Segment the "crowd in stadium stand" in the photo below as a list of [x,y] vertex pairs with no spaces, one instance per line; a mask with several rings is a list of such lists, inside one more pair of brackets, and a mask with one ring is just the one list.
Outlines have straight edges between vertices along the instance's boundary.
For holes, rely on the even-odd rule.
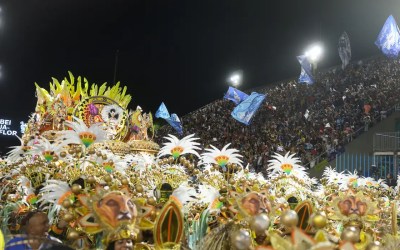
[[[221,148],[228,143],[232,143],[230,147],[239,149],[244,158],[256,171],[260,171],[266,167],[271,156],[275,152],[285,153],[289,150],[299,156],[306,167],[312,167],[323,159],[330,160],[334,159],[337,154],[344,152],[344,145],[388,115],[399,102],[400,94],[400,60],[387,59],[379,57],[367,61],[350,64],[346,69],[336,68],[318,74],[316,83],[312,85],[299,84],[294,79],[256,90],[258,92],[267,94],[266,102],[262,105],[249,127],[231,118],[231,112],[236,104],[222,98],[202,108],[183,117],[184,136],[190,134],[195,133],[201,140],[202,145],[207,148],[209,144]],[[163,141],[162,137],[171,133],[177,135],[170,126],[164,126],[159,131],[156,139],[159,144]]]

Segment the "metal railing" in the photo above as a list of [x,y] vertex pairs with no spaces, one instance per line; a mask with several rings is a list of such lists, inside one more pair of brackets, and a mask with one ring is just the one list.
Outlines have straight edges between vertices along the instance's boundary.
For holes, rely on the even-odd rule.
[[392,152],[399,151],[400,149],[400,132],[383,132],[379,133],[376,133],[373,138],[373,148],[374,152],[380,151],[381,152],[394,151]]
[[372,156],[366,153],[362,154],[351,154],[346,153],[336,156],[336,163],[335,168],[337,172],[347,171],[352,172],[357,171],[361,175],[366,176],[364,177],[385,178],[389,174],[393,176],[396,171],[395,165],[397,161],[396,159],[397,155],[392,154],[384,155],[376,155]]

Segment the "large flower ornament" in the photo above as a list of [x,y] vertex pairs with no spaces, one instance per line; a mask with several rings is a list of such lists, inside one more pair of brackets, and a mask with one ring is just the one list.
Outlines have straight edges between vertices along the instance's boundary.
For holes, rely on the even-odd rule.
[[338,172],[334,169],[330,167],[328,167],[324,170],[323,177],[326,178],[328,184],[332,184],[339,185],[344,181],[344,173],[342,172]]
[[386,184],[384,179],[379,179],[374,183],[374,187],[378,188],[382,188],[388,190],[389,188],[390,187]]
[[[41,189],[39,194],[40,198],[38,201],[49,210],[49,214],[54,215],[58,215],[62,207],[63,200],[69,200],[72,202],[74,201],[75,197],[71,190],[70,186],[66,182],[58,180],[52,179],[45,182],[43,188]],[[50,217],[53,219],[53,216]]]
[[92,167],[99,168],[111,174],[116,172],[120,172],[122,174],[126,174],[126,170],[127,170],[130,163],[131,156],[128,155],[124,157],[105,151],[107,150],[102,150],[100,155],[95,154],[89,155],[91,156],[86,156],[85,158],[79,166],[82,171],[87,171]]
[[177,188],[173,191],[172,196],[175,200],[178,200],[181,205],[185,208],[184,210],[188,209],[191,205],[196,204],[203,204],[209,207],[220,195],[217,189],[209,185],[199,184],[201,185],[194,185],[187,183],[189,182],[184,182]]
[[107,137],[106,131],[104,130],[103,123],[98,123],[92,124],[89,128],[81,119],[74,117],[75,122],[65,121],[65,125],[72,129],[72,130],[63,131],[62,133],[67,140],[74,144],[83,144],[87,149],[92,143],[97,142],[105,141]]
[[31,181],[25,176],[22,175],[18,177],[18,185],[17,190],[23,198],[24,201],[32,205],[36,203],[38,199],[36,193],[35,195],[35,190],[32,186]]
[[64,140],[57,140],[51,143],[50,141],[43,137],[43,138],[39,139],[37,143],[33,145],[33,146],[30,152],[34,155],[39,155],[43,156],[46,161],[49,162],[53,160],[54,156],[56,156],[61,152],[62,148],[68,144],[69,142],[68,140],[62,141]]
[[105,154],[101,157],[96,156],[94,160],[96,162],[100,165],[100,167],[104,169],[105,171],[109,173],[113,173],[116,171],[121,172],[119,173],[125,174],[125,170],[128,168],[128,164],[126,159],[122,158],[119,156],[109,153],[110,154]]
[[266,184],[267,182],[261,172],[259,173],[255,173],[250,171],[249,168],[249,164],[244,168],[243,168],[232,175],[232,177],[235,181],[246,180],[253,180],[261,184]]
[[176,159],[180,156],[186,154],[192,154],[198,156],[196,157],[200,157],[196,150],[200,150],[201,149],[197,146],[201,144],[195,141],[199,139],[200,138],[194,138],[194,134],[192,134],[185,137],[180,140],[175,136],[174,135],[170,135],[164,138],[168,140],[170,142],[164,143],[164,147],[162,147],[158,155],[158,157],[166,156],[171,155]]
[[242,159],[238,159],[242,157],[238,152],[240,152],[236,149],[228,149],[229,145],[230,146],[230,142],[229,144],[225,145],[222,150],[220,150],[212,145],[209,146],[213,149],[205,149],[206,152],[202,154],[200,160],[200,164],[215,164],[220,166],[221,167],[225,167],[228,163],[235,164],[242,166]]
[[299,165],[300,161],[299,157],[294,157],[295,154],[288,155],[291,152],[287,152],[284,156],[277,153],[271,157],[274,159],[267,161],[269,162],[268,166],[268,170],[272,171],[271,175],[279,175],[283,173],[287,175],[294,174],[298,177],[301,177],[306,176],[305,169],[303,166]]
[[20,137],[17,136],[20,142],[20,144],[19,146],[15,146],[9,147],[13,149],[11,150],[6,154],[8,155],[7,158],[9,161],[13,162],[17,161],[27,155],[31,154],[31,152],[30,152],[34,143],[33,139],[26,144],[25,144]]
[[129,167],[130,166],[135,171],[140,173],[140,175],[148,169],[151,169],[156,163],[155,158],[153,155],[146,152],[139,152],[138,154],[126,156],[126,160]]
[[343,181],[340,184],[339,189],[342,190],[347,190],[350,186],[351,188],[355,188],[359,187],[359,182],[361,181],[362,184],[362,178],[358,176],[357,171],[354,171],[354,173],[349,172],[349,173],[343,175],[342,177]]

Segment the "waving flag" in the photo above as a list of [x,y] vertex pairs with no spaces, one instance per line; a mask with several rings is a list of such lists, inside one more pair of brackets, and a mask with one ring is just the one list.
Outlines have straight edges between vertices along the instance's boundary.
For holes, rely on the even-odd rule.
[[397,57],[400,51],[400,34],[399,29],[395,20],[391,14],[386,21],[375,42],[375,43],[380,50],[388,57]]
[[231,114],[233,118],[244,124],[249,125],[251,122],[252,118],[255,114],[259,108],[266,96],[265,95],[254,92],[253,93],[237,106],[235,108],[232,112]]
[[304,116],[307,121],[310,114],[309,110],[307,109],[304,115]]
[[224,97],[224,99],[227,99],[232,101],[237,105],[248,97],[249,96],[245,93],[235,88],[231,87],[230,86]]
[[164,103],[162,102],[160,106],[155,115],[156,118],[161,118],[166,119],[170,118],[170,115]]
[[339,39],[338,48],[339,55],[342,62],[342,69],[346,69],[345,68],[349,63],[351,59],[351,52],[350,41],[348,36],[346,32],[343,32]]
[[314,83],[314,80],[312,74],[312,70],[311,65],[307,59],[308,58],[304,55],[300,55],[302,56],[297,56],[297,58],[301,66],[301,73],[298,81],[301,83],[305,83],[310,84]]
[[183,134],[183,130],[182,125],[180,121],[178,116],[176,114],[172,114],[170,115],[164,103],[162,102],[160,106],[155,115],[156,118],[160,118],[164,119],[181,135]]

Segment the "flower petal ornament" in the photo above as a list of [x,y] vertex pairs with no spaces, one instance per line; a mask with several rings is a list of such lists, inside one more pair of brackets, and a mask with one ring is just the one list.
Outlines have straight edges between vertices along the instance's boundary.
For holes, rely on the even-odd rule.
[[71,190],[70,186],[66,182],[52,179],[53,180],[47,180],[44,187],[40,189],[39,195],[41,198],[37,201],[46,206],[49,212],[49,217],[51,221],[54,217],[54,215],[57,215],[60,211],[62,207],[63,200],[69,200],[73,202],[74,198],[74,195]]
[[153,155],[146,152],[140,152],[139,154],[133,155],[129,155],[125,157],[128,166],[133,169],[137,172],[139,172],[140,175],[148,169],[151,169],[156,163],[155,158]]
[[275,159],[273,159],[268,161],[269,162],[268,166],[268,170],[272,171],[271,175],[281,175],[279,174],[284,173],[287,175],[294,174],[298,176],[299,177],[305,176],[305,169],[303,166],[299,165],[300,161],[299,157],[294,157],[295,154],[288,155],[291,152],[287,152],[284,156],[277,153],[271,157]]
[[116,155],[109,153],[107,153],[103,152],[102,156],[93,156],[93,161],[95,162],[108,173],[114,173],[115,171],[119,172],[123,174],[127,174],[125,172],[128,167],[128,160]]
[[30,152],[34,155],[40,155],[44,157],[47,162],[49,162],[53,160],[54,156],[58,155],[63,147],[68,144],[68,140],[66,141],[54,141],[52,144],[50,141],[43,137],[44,138],[39,139],[37,144],[34,144]]
[[200,164],[215,164],[221,166],[219,167],[224,167],[229,163],[233,164],[237,164],[241,166],[242,166],[242,159],[238,159],[242,157],[242,155],[236,153],[240,151],[236,149],[229,149],[227,148],[230,146],[230,142],[229,144],[225,145],[222,150],[220,150],[212,145],[209,146],[213,149],[205,149],[206,153],[201,154]]
[[65,125],[72,129],[72,130],[63,131],[62,133],[65,137],[70,143],[81,144],[85,145],[86,148],[95,142],[100,142],[105,141],[107,137],[106,132],[103,127],[103,123],[96,123],[88,127],[86,125],[81,119],[74,117],[75,122],[65,121]]
[[16,161],[22,158],[26,155],[31,154],[30,151],[32,148],[32,144],[33,146],[34,142],[33,140],[29,141],[26,145],[20,137],[16,136],[20,142],[20,145],[18,146],[11,146],[12,150],[11,150],[7,153],[7,157],[9,161]]
[[192,154],[198,156],[196,157],[200,157],[200,156],[196,150],[200,150],[201,149],[197,146],[201,144],[195,141],[199,139],[200,138],[194,138],[194,134],[189,135],[179,140],[176,136],[169,134],[168,137],[163,137],[169,141],[170,142],[164,143],[164,147],[161,148],[159,154],[158,153],[158,158],[165,156],[171,155],[176,159],[182,155],[187,154]]
[[342,172],[338,172],[334,169],[330,167],[326,167],[326,168],[324,171],[323,176],[327,181],[328,185],[329,184],[341,185],[343,183],[344,179],[344,173]]

